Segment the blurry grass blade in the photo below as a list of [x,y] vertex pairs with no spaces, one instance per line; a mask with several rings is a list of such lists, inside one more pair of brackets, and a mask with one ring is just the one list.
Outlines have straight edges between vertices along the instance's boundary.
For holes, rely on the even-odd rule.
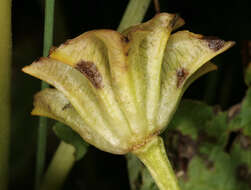
[[0,34],[1,38],[0,39],[0,78],[1,76],[0,83],[0,140],[0,190],[8,190],[8,185],[9,177],[8,179],[9,162],[10,128],[10,108],[11,104],[10,103],[11,69],[11,53],[12,49],[11,30],[11,0],[2,0],[0,8],[0,29],[1,27]]
[[[46,150],[47,132],[47,118],[41,117],[39,119],[38,133],[37,144],[36,164],[35,185],[35,189],[38,190],[40,185],[40,178],[42,177],[42,173],[43,173],[46,154]],[[54,16],[54,12],[55,0],[45,0],[45,16],[44,31],[43,56],[47,56],[49,52],[50,47],[52,46],[53,40],[53,36]],[[47,88],[48,86],[49,85],[42,81],[41,85],[41,89]]]
[[141,23],[148,8],[151,2],[151,0],[130,0],[128,4],[125,12],[122,19],[121,20],[120,24],[118,27],[118,31],[120,32],[122,31],[128,27],[132,25],[138,24]]
[[162,81],[161,99],[160,104],[158,117],[158,121],[157,125],[161,128],[167,125],[178,102],[184,90],[183,89],[187,87],[186,82],[200,67],[206,63],[211,59],[217,55],[225,51],[234,45],[234,42],[226,42],[222,40],[215,37],[208,37],[192,33],[188,31],[179,31],[172,35],[168,41],[163,62],[161,75]]

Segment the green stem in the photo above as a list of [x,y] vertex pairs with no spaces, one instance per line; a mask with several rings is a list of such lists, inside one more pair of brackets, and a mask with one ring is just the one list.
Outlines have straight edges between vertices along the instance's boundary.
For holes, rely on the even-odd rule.
[[120,32],[122,32],[122,31],[130,26],[135,25],[141,23],[150,4],[151,0],[130,0],[130,1],[128,4],[125,12],[119,26],[117,30]]
[[[68,174],[69,173],[72,166],[74,165],[75,159],[71,159],[72,157],[72,153],[67,149],[70,149],[69,146],[62,146],[61,148],[62,141],[61,143],[53,158],[49,168],[46,173],[42,187],[42,190],[52,189],[55,190],[59,189],[63,183],[65,178]],[[152,0],[131,0],[128,5],[121,22],[118,28],[118,31],[121,31],[130,26],[134,24],[138,24],[142,21],[151,1]],[[59,165],[53,164],[53,162],[57,162],[59,163],[62,156],[66,161],[67,159],[68,169],[65,169],[61,170],[59,166],[61,165]],[[53,177],[58,174],[60,173],[60,176],[57,178]],[[58,150],[61,149],[61,151]]]
[[149,142],[140,148],[133,152],[146,166],[155,180],[160,190],[180,190],[177,179],[169,161],[167,156],[162,138],[156,136]]
[[75,147],[62,141],[61,142],[55,153],[51,162],[44,178],[44,181],[42,185],[41,190],[55,190],[60,189],[68,174],[74,165],[75,159],[74,152],[75,154]]
[[0,141],[0,190],[7,190],[8,182],[8,166],[9,154],[10,132],[10,82],[11,76],[10,78],[11,64],[11,51],[12,47],[11,42],[11,0],[2,0],[0,8],[0,37],[0,77],[1,75],[0,84]]
[[[40,180],[43,172],[45,160],[46,151],[46,147],[47,127],[47,118],[43,117],[40,117],[39,122],[38,136],[37,147],[36,164],[35,185],[35,189],[39,189],[40,184]],[[46,0],[45,5],[45,18],[44,37],[44,41],[43,56],[48,56],[51,45],[52,47],[53,37],[53,32],[54,14],[54,10],[55,0]],[[41,89],[47,88],[48,86],[49,85],[44,82],[42,82],[41,87]]]

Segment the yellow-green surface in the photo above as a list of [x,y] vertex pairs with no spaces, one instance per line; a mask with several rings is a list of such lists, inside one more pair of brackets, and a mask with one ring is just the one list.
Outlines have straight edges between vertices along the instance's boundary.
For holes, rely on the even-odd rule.
[[[115,154],[125,154],[129,152],[136,152],[144,147],[151,146],[151,142],[155,142],[156,136],[166,127],[175,111],[181,97],[185,90],[191,82],[203,74],[215,69],[208,61],[218,54],[223,52],[232,46],[234,42],[228,42],[212,37],[206,37],[186,31],[180,31],[170,35],[172,30],[180,26],[185,22],[176,15],[166,13],[162,13],[145,23],[131,27],[122,33],[111,30],[96,30],[85,33],[61,45],[52,51],[48,58],[43,58],[24,68],[23,71],[42,80],[54,86],[57,90],[48,89],[41,92],[35,97],[33,114],[46,116],[57,119],[71,126],[86,141],[100,149]],[[148,158],[144,161],[144,156],[140,156],[149,168],[161,189],[178,188],[174,175],[170,173],[171,169],[169,164],[163,156],[165,154],[158,145],[155,149],[151,148],[146,150],[144,154]],[[171,181],[165,182],[163,175],[168,175]],[[162,174],[155,171],[163,166]],[[151,165],[152,155],[157,156]],[[157,163],[158,158],[160,162],[158,167]]]
[[[75,155],[74,157],[75,148],[71,145],[64,142],[61,142],[50,164],[47,172],[44,179],[44,182],[41,187],[41,190],[51,190],[60,189],[60,188],[65,180],[75,161]],[[63,155],[67,155],[68,156],[63,156]]]
[[71,127],[76,131],[89,143],[105,151],[117,154],[123,154],[135,150],[166,127],[176,109],[183,92],[194,79],[214,68],[211,64],[205,64],[215,56],[231,47],[234,42],[226,42],[216,38],[206,37],[186,31],[180,31],[170,35],[173,28],[182,25],[183,20],[173,14],[162,13],[145,23],[131,27],[122,34],[112,30],[96,30],[85,33],[74,39],[68,41],[51,52],[49,58],[43,58],[24,68],[24,72],[41,79],[52,85],[62,94],[69,103],[60,102],[60,106],[54,104],[61,99],[56,95],[49,96],[45,91],[35,98],[35,109],[36,115],[43,115],[42,112],[50,113],[50,117],[54,114],[64,119],[60,121],[72,120],[73,118],[62,116],[68,110],[76,112],[82,120],[77,129],[75,125]]
[[154,137],[151,141],[134,152],[133,152],[146,166],[149,170],[152,176],[155,180],[160,190],[180,190],[175,174],[169,161],[167,157],[163,141],[161,137]]
[[0,106],[0,163],[0,190],[7,190],[8,178],[8,168],[9,142],[10,134],[9,136],[10,130],[10,81],[11,59],[11,0],[2,0],[0,7],[0,29],[1,27],[0,34]]

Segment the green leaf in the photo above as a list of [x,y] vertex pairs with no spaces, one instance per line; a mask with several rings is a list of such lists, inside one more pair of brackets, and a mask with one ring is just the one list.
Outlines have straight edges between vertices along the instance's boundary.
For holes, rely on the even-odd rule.
[[83,158],[87,151],[89,144],[84,141],[80,136],[69,127],[68,127],[61,123],[57,122],[53,127],[53,129],[55,133],[58,137],[59,138],[65,142],[74,146],[76,150],[75,154],[76,160],[79,160]]
[[[214,108],[198,101],[186,100],[181,102],[181,104],[169,126],[168,130],[165,134],[166,146],[169,157],[175,169],[182,190],[250,190],[251,184],[251,136],[244,131],[249,127],[240,125],[242,124],[243,110],[246,110],[250,107],[247,103],[240,112],[240,105],[236,105],[235,108],[231,108],[228,112],[223,112],[219,111],[215,113]],[[143,190],[152,190],[156,187],[153,180],[148,172],[142,164],[135,167],[137,160],[131,158],[128,162],[131,166],[129,169],[129,174],[134,172],[133,181],[130,182],[137,185],[137,189]],[[134,186],[131,190],[135,190]],[[248,100],[246,98],[244,102]]]
[[186,190],[217,190],[235,190],[240,188],[236,188],[235,181],[234,169],[232,165],[231,159],[229,155],[218,148],[214,148],[208,157],[212,163],[212,165],[211,166],[207,166],[207,164],[205,160],[198,156],[196,156],[190,161],[187,174],[187,180],[183,180],[183,179],[180,180],[181,184],[181,188],[185,189]]
[[193,139],[195,140],[198,136],[198,130],[201,129],[205,128],[206,124],[213,118],[213,108],[201,102],[197,101],[190,100],[186,100],[181,102],[179,109],[177,111],[168,127],[168,129],[174,129],[178,130],[184,135],[188,135]]

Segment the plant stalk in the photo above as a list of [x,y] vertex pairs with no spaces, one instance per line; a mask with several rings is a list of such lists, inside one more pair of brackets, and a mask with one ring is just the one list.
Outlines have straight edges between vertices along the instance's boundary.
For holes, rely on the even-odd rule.
[[[35,184],[35,189],[39,189],[41,177],[44,169],[45,158],[46,154],[46,148],[47,128],[47,118],[43,117],[39,117],[38,135],[37,148],[36,163]],[[45,3],[45,14],[44,35],[44,41],[43,56],[48,56],[51,45],[52,47],[53,39],[53,35],[54,15],[54,10],[55,0],[46,0]],[[42,81],[41,85],[41,89],[47,88],[48,84]]]
[[150,4],[151,0],[130,0],[130,2],[128,4],[126,9],[119,26],[118,27],[117,31],[121,32],[130,26],[135,25],[141,23]]
[[155,136],[151,141],[146,144],[135,151],[132,153],[134,154],[142,161],[149,170],[160,190],[180,190],[177,179],[170,163],[167,156],[162,138],[157,136]]
[[9,156],[10,132],[10,91],[11,69],[11,52],[12,48],[11,39],[11,0],[2,0],[0,8],[0,37],[0,78],[1,76],[0,83],[0,140],[0,190],[7,190],[8,186],[8,176],[9,162],[8,164]]
[[44,182],[41,187],[41,190],[55,190],[60,189],[68,174],[74,165],[75,159],[74,152],[75,154],[75,147],[62,141],[61,142],[55,153],[51,162],[44,178]]

